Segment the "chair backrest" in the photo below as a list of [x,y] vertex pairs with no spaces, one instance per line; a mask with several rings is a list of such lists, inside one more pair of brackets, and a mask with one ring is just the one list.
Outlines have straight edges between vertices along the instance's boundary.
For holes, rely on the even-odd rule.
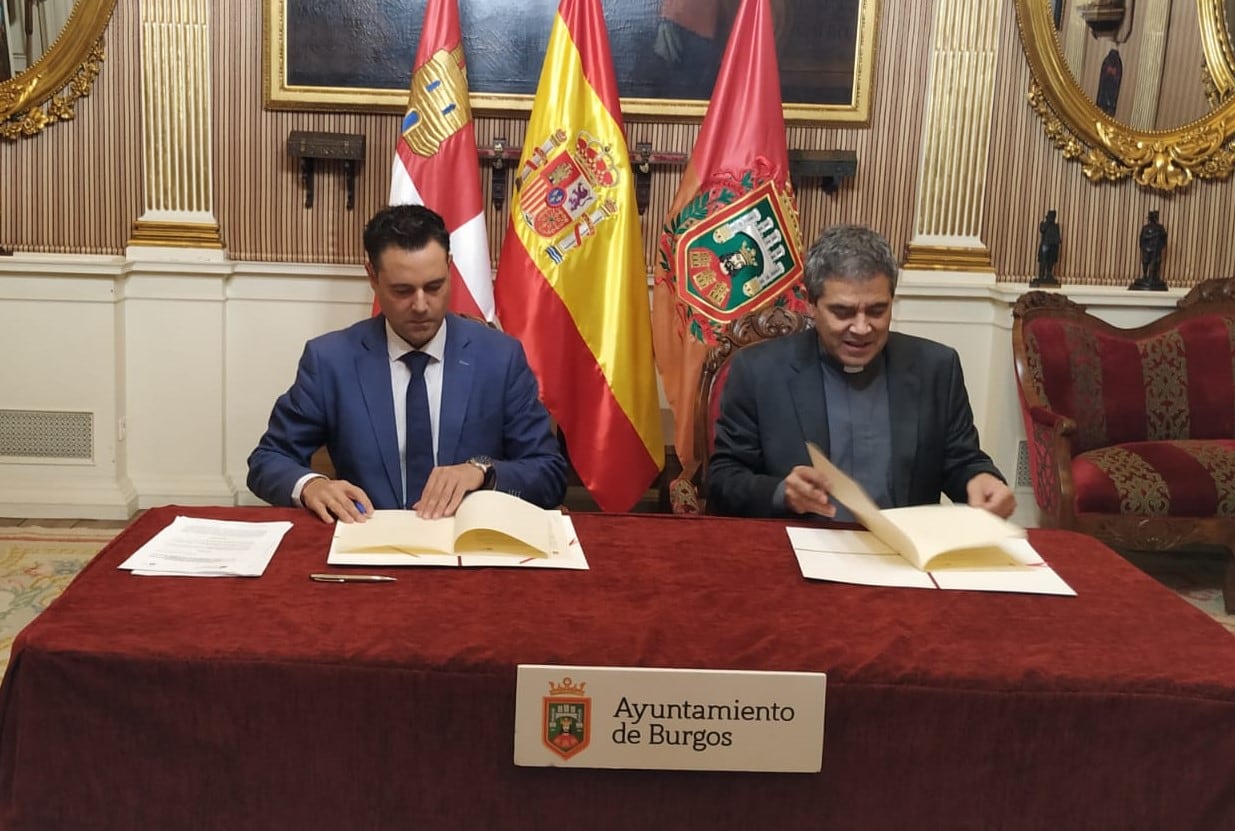
[[717,344],[710,349],[703,364],[697,403],[694,444],[696,457],[701,463],[701,484],[706,485],[706,467],[714,446],[714,426],[719,414],[721,397],[729,371],[729,362],[737,351],[752,344],[812,328],[815,322],[809,315],[779,306],[768,306],[747,313],[735,321],[720,337]]
[[1193,289],[1171,313],[1143,327],[1122,330],[1091,315],[1082,306],[1057,293],[1027,292],[1014,306],[1013,344],[1020,399],[1026,411],[1039,406],[1077,422],[1072,449],[1077,453],[1114,444],[1134,441],[1231,438],[1235,427],[1235,280],[1211,280]]

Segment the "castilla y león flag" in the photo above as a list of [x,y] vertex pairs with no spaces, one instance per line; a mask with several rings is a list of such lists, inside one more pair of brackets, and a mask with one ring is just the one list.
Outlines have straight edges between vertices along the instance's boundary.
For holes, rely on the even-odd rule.
[[483,207],[478,160],[460,28],[457,0],[429,0],[410,83],[409,100],[393,162],[389,204],[423,204],[443,216],[451,240],[451,310],[493,321],[495,312],[491,265]]
[[675,447],[685,475],[690,477],[705,459],[696,459],[693,444],[696,420],[708,415],[695,412],[704,359],[722,331],[748,312],[772,304],[806,310],[802,281],[803,260],[798,217],[788,173],[788,157],[772,20],[767,0],[743,0],[732,28],[712,96],[692,154],[670,207],[658,245],[653,296],[653,325],[656,361],[675,420]]
[[543,400],[563,432],[572,464],[602,510],[629,510],[648,487],[663,464],[663,446],[652,347],[646,281],[633,183],[608,37],[599,0],[562,0],[555,16],[515,181],[517,192],[499,262],[496,286],[497,305],[504,329],[521,340],[541,385]]

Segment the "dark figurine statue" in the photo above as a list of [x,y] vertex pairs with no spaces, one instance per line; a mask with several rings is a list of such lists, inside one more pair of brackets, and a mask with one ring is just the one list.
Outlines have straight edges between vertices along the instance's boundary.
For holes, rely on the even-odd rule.
[[1167,241],[1167,231],[1159,221],[1159,211],[1153,210],[1148,213],[1148,220],[1140,231],[1139,242],[1143,275],[1129,286],[1130,290],[1166,291],[1167,287],[1161,276],[1161,266],[1163,254]]
[[1058,261],[1061,242],[1061,233],[1060,228],[1056,221],[1056,211],[1052,209],[1048,211],[1043,221],[1039,223],[1038,272],[1036,278],[1030,281],[1030,287],[1058,287],[1060,284],[1054,275],[1054,270]]

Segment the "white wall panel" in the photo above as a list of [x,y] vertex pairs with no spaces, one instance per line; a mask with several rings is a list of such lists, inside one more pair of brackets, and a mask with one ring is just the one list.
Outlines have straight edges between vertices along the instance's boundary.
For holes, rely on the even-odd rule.
[[[96,414],[95,463],[0,462],[0,516],[128,516],[136,507],[163,504],[255,504],[245,487],[246,459],[264,428],[273,402],[291,384],[305,340],[368,316],[372,297],[362,269],[354,266],[240,262],[181,263],[70,255],[0,258],[0,350],[20,358],[0,364],[0,408],[86,410]],[[1025,287],[975,275],[908,274],[898,287],[893,328],[945,342],[959,351],[983,445],[1011,480],[1015,475],[1018,447],[1023,438],[1010,346],[1011,308]],[[1113,288],[1077,287],[1067,294],[1118,326],[1142,325],[1170,310],[1183,292],[1133,293]],[[1034,524],[1031,497],[1025,491],[1018,520]],[[126,437],[118,440],[117,427],[123,419]]]

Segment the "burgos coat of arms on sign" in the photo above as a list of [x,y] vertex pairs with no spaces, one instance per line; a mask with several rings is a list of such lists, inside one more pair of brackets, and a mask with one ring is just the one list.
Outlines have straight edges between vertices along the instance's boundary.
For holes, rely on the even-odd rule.
[[575,684],[570,677],[565,677],[560,684],[550,683],[550,695],[543,697],[542,739],[546,747],[564,759],[568,759],[583,751],[590,743],[590,698],[584,695],[585,681]]
[[616,189],[620,182],[620,174],[611,149],[584,131],[578,133],[572,143],[568,141],[566,131],[558,129],[532,152],[517,176],[519,199],[518,207],[525,223],[547,242],[544,253],[558,265],[575,249],[585,244],[587,239],[595,234],[597,225],[618,214]]

